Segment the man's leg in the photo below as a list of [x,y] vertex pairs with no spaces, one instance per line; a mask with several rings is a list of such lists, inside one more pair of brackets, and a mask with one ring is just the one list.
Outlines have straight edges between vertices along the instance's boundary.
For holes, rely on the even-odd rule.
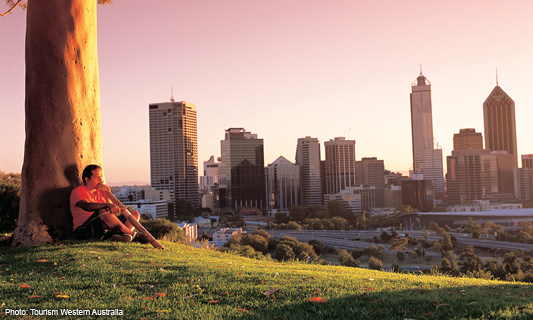
[[122,223],[119,219],[118,217],[113,214],[109,213],[105,213],[105,214],[100,215],[100,217],[105,224],[111,229],[120,233],[125,234],[134,235],[133,228],[133,226],[128,222]]

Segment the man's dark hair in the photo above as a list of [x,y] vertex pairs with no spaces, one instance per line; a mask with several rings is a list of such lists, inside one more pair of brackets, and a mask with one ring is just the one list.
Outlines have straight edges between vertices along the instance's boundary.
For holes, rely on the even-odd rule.
[[87,184],[86,183],[85,177],[86,178],[90,179],[92,176],[92,171],[97,169],[101,169],[101,167],[97,165],[93,164],[86,166],[84,170],[83,171],[82,176],[83,184]]

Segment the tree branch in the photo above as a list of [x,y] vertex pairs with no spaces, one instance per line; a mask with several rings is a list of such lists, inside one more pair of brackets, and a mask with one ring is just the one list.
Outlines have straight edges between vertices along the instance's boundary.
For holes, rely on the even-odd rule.
[[22,1],[23,0],[18,0],[7,12],[3,13],[0,12],[0,16],[5,16],[12,13],[12,12]]

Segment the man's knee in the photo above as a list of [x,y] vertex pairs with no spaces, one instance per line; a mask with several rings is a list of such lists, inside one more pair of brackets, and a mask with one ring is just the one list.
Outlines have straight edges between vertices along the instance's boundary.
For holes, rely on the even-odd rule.
[[138,221],[139,221],[140,217],[140,216],[139,212],[135,210],[131,210],[130,212],[134,218]]

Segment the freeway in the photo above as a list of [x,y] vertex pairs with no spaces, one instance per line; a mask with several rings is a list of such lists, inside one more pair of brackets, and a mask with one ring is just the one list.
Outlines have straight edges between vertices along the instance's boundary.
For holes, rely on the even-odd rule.
[[[303,242],[307,242],[314,239],[323,243],[327,246],[350,250],[356,249],[361,250],[371,245],[374,236],[379,237],[383,231],[367,230],[275,230],[267,230],[275,240],[285,236],[291,236]],[[492,239],[474,239],[465,234],[455,233],[450,234],[455,236],[459,245],[470,245],[479,248],[494,250],[516,250],[533,251],[533,245],[529,244],[497,241]],[[424,231],[408,231],[411,237],[420,239],[424,238]],[[433,232],[427,237],[428,241],[438,241],[442,237]],[[385,249],[389,250],[390,245],[384,245]],[[401,230],[397,232],[401,235],[404,234]]]

